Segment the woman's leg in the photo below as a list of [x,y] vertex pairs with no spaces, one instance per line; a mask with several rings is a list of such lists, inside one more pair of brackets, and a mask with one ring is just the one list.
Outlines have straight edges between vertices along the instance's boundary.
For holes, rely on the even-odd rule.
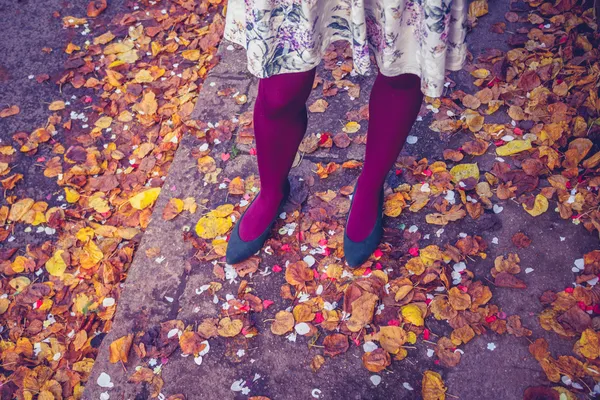
[[352,241],[359,242],[363,240],[371,233],[377,218],[379,195],[388,173],[394,164],[402,148],[420,109],[423,97],[420,86],[420,78],[413,74],[404,74],[394,77],[386,77],[380,73],[376,79],[371,93],[369,105],[369,124],[364,167],[358,181],[346,230],[347,235]]
[[257,97],[254,109],[254,127],[258,165],[261,187],[260,193],[246,212],[239,229],[241,239],[245,241],[255,240],[268,226],[277,212],[284,193],[284,184],[307,127],[307,115],[306,102],[311,91],[315,75],[315,69],[306,72],[282,74],[260,80]]

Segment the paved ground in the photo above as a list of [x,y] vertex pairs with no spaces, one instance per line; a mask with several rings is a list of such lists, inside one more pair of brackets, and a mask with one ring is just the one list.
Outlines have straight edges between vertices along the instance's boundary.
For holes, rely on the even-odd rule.
[[[311,372],[310,361],[317,352],[307,350],[307,340],[300,337],[295,344],[269,333],[270,322],[264,322],[286,306],[277,293],[284,280],[283,275],[255,276],[250,281],[260,299],[274,299],[272,308],[259,314],[255,322],[261,334],[251,341],[246,355],[238,363],[225,356],[225,346],[217,339],[199,367],[188,358],[172,357],[163,367],[164,395],[182,393],[191,398],[247,398],[240,393],[231,391],[232,384],[242,378],[251,390],[249,396],[267,396],[273,399],[311,398],[313,389],[319,389],[318,398],[329,399],[350,398],[361,399],[392,398],[397,399],[420,398],[420,382],[423,370],[430,369],[441,371],[451,394],[463,399],[502,398],[519,399],[526,387],[545,383],[545,378],[536,361],[528,354],[528,339],[489,334],[479,337],[467,345],[461,363],[453,369],[439,368],[426,356],[428,345],[420,342],[405,361],[393,363],[391,368],[383,373],[381,385],[374,386],[369,379],[372,374],[364,369],[361,362],[362,349],[354,346],[345,354],[327,361],[318,373]],[[86,393],[94,399],[106,390],[95,385],[96,378],[104,372],[110,375],[116,387],[108,392],[118,398],[144,398],[144,391],[138,386],[128,383],[120,365],[107,363],[108,346],[113,340],[130,332],[143,313],[146,326],[152,326],[166,320],[179,319],[192,324],[219,312],[206,296],[196,294],[197,289],[215,279],[211,263],[189,263],[194,250],[184,242],[182,230],[196,225],[197,217],[187,218],[183,216],[171,223],[155,217],[146,232],[129,276],[112,332],[104,341]],[[416,224],[434,239],[419,244],[442,243],[457,239],[461,232],[480,235],[489,243],[496,237],[499,245],[491,245],[487,260],[469,266],[478,276],[490,278],[489,270],[496,255],[514,251],[510,238],[521,230],[531,237],[533,246],[519,252],[523,268],[532,267],[536,271],[526,277],[528,290],[492,288],[495,302],[509,314],[520,314],[525,325],[534,331],[533,338],[547,335],[539,326],[536,315],[541,309],[538,297],[547,289],[560,290],[574,281],[571,266],[574,260],[597,246],[597,239],[577,226],[562,221],[552,212],[535,219],[524,215],[519,205],[507,201],[501,214],[486,214],[477,221],[467,220],[448,225],[441,239],[434,236],[437,227],[426,225],[421,215],[405,214],[396,221],[386,221],[391,226]],[[214,123],[237,116],[251,109],[256,92],[256,81],[246,72],[242,50],[225,50],[223,45],[221,63],[212,73],[204,87],[194,115],[201,121]],[[209,209],[226,202],[226,191],[216,192],[209,186],[204,188],[192,152],[200,143],[189,137],[181,145],[154,213],[159,217],[169,198],[210,198]],[[372,78],[357,78],[362,88],[360,99],[353,101],[346,96],[334,96],[326,113],[311,115],[308,133],[339,132],[345,120],[344,114],[366,103]],[[456,148],[466,138],[458,136],[448,139],[428,130],[428,117],[416,125],[413,134],[419,137],[417,145],[406,145],[406,153],[439,160],[444,147]],[[292,172],[294,176],[309,180],[316,168],[315,163],[362,157],[362,147],[354,144],[344,150],[323,150],[306,156]],[[507,4],[492,3],[491,18],[481,20],[470,40],[470,50],[476,54],[488,47],[506,49],[503,37],[488,33],[489,25],[505,14]],[[345,173],[316,181],[312,187],[300,189],[296,192],[296,200],[328,188],[335,190],[354,181],[356,173]],[[253,157],[244,153],[228,163],[224,172],[227,177],[247,176],[256,171]],[[231,98],[218,97],[216,91],[230,87],[248,94],[251,101],[243,106],[236,105]],[[460,72],[454,76],[460,90],[472,90],[468,73]],[[159,265],[145,256],[145,249],[160,247],[164,261]],[[491,169],[493,158],[479,160],[482,171]],[[219,144],[214,153],[229,152],[232,142]],[[267,257],[260,268],[268,267],[284,261]],[[225,284],[223,293],[236,293],[237,284]],[[560,353],[571,350],[572,344],[564,340],[563,347],[553,349]],[[496,351],[486,350],[489,342],[496,343]],[[406,381],[416,390],[410,392],[402,386]],[[433,324],[432,328],[441,332],[446,328]],[[402,246],[397,238],[390,238],[391,243]],[[309,103],[321,96],[316,90]],[[392,177],[389,184],[398,184]]]
[[[538,363],[528,354],[528,339],[488,334],[478,337],[464,347],[465,353],[458,367],[446,369],[436,365],[427,355],[428,343],[418,342],[405,361],[397,362],[381,374],[382,383],[375,387],[361,362],[362,349],[353,345],[347,353],[328,360],[316,374],[310,370],[310,361],[318,351],[308,349],[306,338],[299,337],[295,343],[269,333],[270,321],[275,312],[288,306],[278,294],[284,279],[282,274],[254,275],[250,280],[260,299],[272,299],[275,303],[270,309],[255,316],[260,335],[248,343],[246,354],[239,359],[227,357],[224,340],[211,340],[211,349],[199,367],[188,357],[173,356],[162,363],[163,395],[185,394],[188,399],[224,399],[249,397],[230,389],[235,381],[243,380],[250,389],[249,396],[265,396],[275,399],[313,398],[402,399],[420,398],[420,383],[423,370],[432,369],[441,373],[452,395],[464,399],[502,398],[519,399],[527,386],[547,383]],[[226,203],[227,191],[214,191],[215,185],[204,186],[193,153],[201,143],[189,135],[181,144],[154,211],[154,217],[144,236],[129,273],[112,330],[104,339],[84,399],[97,399],[107,392],[111,399],[144,399],[149,397],[150,387],[125,382],[140,361],[133,354],[126,366],[108,363],[108,346],[115,339],[135,330],[150,330],[162,322],[177,319],[191,324],[216,315],[218,310],[206,295],[197,295],[197,288],[215,280],[212,263],[200,263],[193,257],[195,250],[184,238],[184,232],[195,225],[199,215],[183,214],[170,223],[161,219],[162,212],[170,197],[209,199],[208,209]],[[597,237],[549,212],[534,219],[524,214],[520,205],[505,201],[503,213],[487,213],[478,220],[465,220],[448,225],[440,239],[433,235],[438,228],[426,224],[423,215],[403,214],[399,219],[386,221],[390,233],[401,224],[419,226],[422,234],[430,234],[432,239],[419,241],[420,246],[452,242],[462,233],[482,235],[489,244],[496,237],[499,245],[491,245],[487,260],[470,263],[469,267],[481,279],[488,278],[494,257],[514,250],[510,237],[521,230],[532,239],[531,247],[519,251],[522,268],[533,267],[535,272],[526,276],[527,290],[492,288],[494,302],[507,313],[520,315],[525,326],[533,330],[533,338],[550,336],[538,326],[536,314],[542,310],[538,298],[546,289],[561,290],[575,280],[571,268],[573,261],[598,246]],[[44,12],[39,12],[40,3],[23,0],[17,8],[6,0],[0,0],[0,15],[7,17],[0,34],[0,109],[9,104],[20,104],[23,111],[16,118],[0,121],[0,139],[7,142],[13,133],[44,125],[46,105],[53,100],[56,87],[29,79],[28,75],[59,74],[66,57],[62,50],[43,55],[40,48],[68,41],[58,19],[53,19],[49,10],[62,8],[63,2],[51,0],[43,4]],[[256,80],[246,72],[243,52],[222,46],[222,62],[211,74],[198,102],[194,117],[203,122],[226,121],[251,109],[256,92]],[[345,150],[321,150],[306,156],[291,173],[308,183],[295,186],[294,198],[296,206],[313,193],[329,188],[336,190],[353,182],[358,175],[356,171],[313,182],[315,163],[362,157],[363,146],[353,144]],[[353,101],[346,95],[334,96],[326,113],[311,115],[309,133],[339,132],[345,121],[345,113],[366,103],[372,79],[356,77],[362,88],[360,98]],[[428,130],[430,115],[414,127],[412,134],[419,137],[417,145],[406,145],[406,153],[432,159],[442,159],[442,151],[448,147],[457,148],[466,138],[459,135],[448,138]],[[481,19],[475,33],[469,37],[469,49],[476,55],[487,47],[505,49],[505,37],[489,33],[489,26],[502,18],[509,5],[502,2],[491,2],[489,15]],[[238,146],[243,152],[225,165],[224,175],[231,178],[256,172],[254,160],[245,146]],[[18,197],[41,198],[58,190],[51,180],[29,182],[19,187]],[[218,97],[217,90],[233,87],[250,97],[246,104],[238,105],[229,97]],[[465,71],[453,75],[460,90],[472,90],[471,79]],[[554,354],[569,352],[573,342],[552,340]],[[115,385],[111,390],[96,385],[100,373],[107,373]],[[15,245],[37,240],[35,236],[17,231]],[[225,140],[214,149],[215,154],[230,152],[234,142]],[[146,249],[159,248],[164,260],[160,263],[147,256]],[[481,171],[490,170],[493,158],[479,157]],[[407,250],[398,235],[385,238],[400,249]],[[225,283],[222,293],[236,293],[238,285]],[[119,3],[109,8],[106,18],[119,12],[123,6]],[[432,322],[432,331],[442,334],[449,328]],[[25,159],[16,168],[36,168],[33,161]],[[268,257],[260,267],[269,267],[282,261]],[[74,6],[80,14],[87,4],[81,2]],[[486,350],[490,341],[498,347],[493,351]],[[415,389],[411,392],[402,386],[406,381]],[[389,185],[398,185],[398,179],[391,176]],[[316,91],[310,101],[320,97]]]

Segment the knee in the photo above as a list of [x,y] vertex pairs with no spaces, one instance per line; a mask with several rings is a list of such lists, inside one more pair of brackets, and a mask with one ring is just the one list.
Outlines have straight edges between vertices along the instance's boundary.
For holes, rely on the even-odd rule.
[[304,111],[306,106],[306,102],[311,92],[314,79],[314,71],[307,72],[278,75],[261,80],[259,84],[259,91],[257,103],[260,103],[261,111],[268,117],[277,117],[285,115],[296,114]]
[[270,118],[275,118],[280,116],[300,113],[305,107],[306,103],[306,99],[301,98],[298,93],[294,93],[293,91],[287,91],[281,88],[273,88],[275,89],[261,91],[260,95],[260,99],[256,100],[261,102],[261,109],[265,115]]
[[420,89],[421,84],[421,80],[419,76],[415,74],[410,73],[406,73],[391,77],[380,75],[383,79],[385,83],[394,89],[399,90],[411,90]]

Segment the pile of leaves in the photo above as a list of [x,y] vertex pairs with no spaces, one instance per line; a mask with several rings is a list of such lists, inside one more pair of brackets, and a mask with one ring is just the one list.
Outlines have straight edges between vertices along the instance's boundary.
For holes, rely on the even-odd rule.
[[[199,89],[207,73],[217,63],[216,50],[224,27],[223,6],[220,1],[178,1],[142,2],[92,33],[95,18],[106,9],[106,1],[91,1],[86,18],[64,15],[55,11],[56,23],[82,34],[75,43],[69,43],[64,50],[69,56],[62,75],[56,80],[56,100],[48,104],[49,116],[45,125],[29,132],[14,133],[11,144],[0,147],[0,174],[6,195],[0,208],[0,321],[0,352],[2,397],[57,399],[81,397],[102,337],[110,328],[121,288],[141,234],[148,224],[152,208],[182,136],[203,134],[189,118]],[[15,164],[30,160],[43,167],[43,176],[61,186],[61,192],[46,199],[19,198],[10,191],[34,178],[10,172]],[[13,232],[20,229],[50,238],[23,248],[4,246],[13,240]],[[0,117],[9,118],[21,111],[17,104],[0,111]],[[193,199],[181,205],[190,212],[196,212]],[[35,77],[40,84],[50,84],[48,75]]]

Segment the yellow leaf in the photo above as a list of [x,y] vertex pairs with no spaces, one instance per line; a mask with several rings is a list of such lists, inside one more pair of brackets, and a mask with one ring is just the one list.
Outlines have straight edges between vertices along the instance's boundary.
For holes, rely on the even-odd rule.
[[530,140],[513,140],[499,147],[497,147],[496,151],[497,155],[502,156],[508,156],[522,152],[528,150],[532,148]]
[[379,341],[383,349],[392,354],[397,354],[406,341],[407,338],[406,333],[403,329],[398,326],[381,326],[379,333]]
[[403,319],[412,324],[416,326],[424,326],[424,320],[421,311],[419,307],[413,304],[410,304],[402,307],[401,312]]
[[95,122],[95,126],[101,129],[104,129],[109,128],[113,120],[113,118],[109,116],[102,116]]
[[152,206],[157,199],[160,193],[161,188],[151,188],[139,193],[132,197],[131,197],[129,201],[133,208],[140,210],[146,209],[147,207]]
[[406,207],[406,201],[402,193],[397,192],[390,195],[386,197],[384,204],[384,214],[389,217],[397,217],[402,213],[402,209]]
[[66,271],[67,266],[62,256],[64,250],[56,250],[52,257],[47,261],[45,265],[50,275],[55,276],[62,277],[64,274],[65,269]]
[[85,314],[89,311],[89,308],[93,303],[88,296],[84,293],[79,293],[73,301],[75,308],[75,309],[78,313]]
[[138,83],[149,83],[154,81],[154,79],[149,70],[141,70],[136,73],[134,80]]
[[97,192],[97,194],[92,195],[88,202],[88,205],[93,208],[96,212],[103,213],[108,212],[110,209],[108,205],[108,203],[105,198],[101,197],[103,195],[99,192]]
[[527,208],[525,204],[523,204],[523,208],[524,208],[526,212],[535,217],[540,215],[547,211],[549,204],[547,198],[541,194],[538,194],[535,199],[533,208],[529,209]]
[[219,321],[219,324],[217,330],[218,334],[223,337],[233,337],[240,333],[242,329],[243,325],[242,321],[237,319],[231,320],[228,316]]
[[157,112],[158,105],[155,94],[151,91],[145,93],[141,102],[134,105],[132,109],[142,115],[153,115]]
[[359,131],[361,127],[359,123],[354,121],[350,121],[344,126],[343,131],[346,133],[355,133]]
[[470,17],[474,17],[477,18],[487,14],[488,12],[488,1],[486,0],[473,0],[469,5],[468,13]]
[[188,211],[193,214],[194,213],[196,212],[197,206],[195,198],[191,197],[189,197],[183,200],[184,207],[182,208],[186,211]]
[[483,79],[487,78],[490,74],[490,71],[486,69],[481,68],[473,71],[471,73],[472,76],[479,79]]
[[95,38],[93,43],[96,45],[103,44],[101,45],[106,44],[113,40],[115,36],[112,32],[108,31],[100,35]]
[[90,269],[99,263],[104,257],[103,253],[93,240],[89,240],[83,247],[84,252],[84,256],[81,257],[81,264],[82,268]]
[[454,183],[457,183],[468,178],[473,177],[478,181],[480,176],[480,171],[479,171],[477,163],[471,164],[460,164],[455,166],[450,170],[450,174]]
[[75,190],[71,188],[67,187],[64,188],[65,192],[65,196],[68,203],[76,203],[80,198],[80,194]]
[[193,50],[186,50],[181,53],[182,57],[188,60],[192,61],[196,61],[200,58],[201,52],[200,54],[200,50],[195,49]]
[[[95,232],[92,228],[88,227],[86,227],[78,230],[76,234],[76,238],[82,242],[86,242],[95,236]],[[105,236],[109,236],[107,235],[102,235]]]
[[20,293],[24,289],[31,284],[31,282],[29,278],[22,276],[14,278],[13,279],[9,281],[9,285],[14,289],[16,290],[16,293]]
[[195,228],[195,230],[198,236],[205,239],[214,239],[215,237],[223,235],[227,233],[233,224],[231,218],[227,217],[224,218],[215,216],[212,212],[199,220]]
[[13,262],[12,261],[11,267],[12,271],[16,273],[20,273],[24,271],[26,266],[28,263],[29,259],[25,257],[21,256],[17,256]]
[[130,350],[133,340],[133,333],[128,335],[124,336],[117,339],[112,342],[109,347],[109,360],[112,364],[120,361],[127,364],[128,358],[128,354]]
[[67,48],[66,46],[65,52],[68,54],[72,54],[73,52],[81,49],[81,47],[72,43],[68,43]]
[[580,340],[577,342],[576,347],[578,346],[580,353],[585,357],[589,359],[597,359],[600,355],[600,344],[599,339],[597,334],[594,330],[590,329],[586,329],[582,334]]
[[54,111],[63,110],[65,107],[65,102],[60,100],[58,100],[53,102],[49,105],[49,109],[50,111]]
[[17,222],[32,208],[35,203],[33,199],[28,198],[22,199],[16,202],[11,206],[8,218],[11,221]]
[[447,389],[445,386],[440,374],[428,370],[424,372],[422,382],[422,394],[423,400],[445,400],[446,396],[445,394]]

